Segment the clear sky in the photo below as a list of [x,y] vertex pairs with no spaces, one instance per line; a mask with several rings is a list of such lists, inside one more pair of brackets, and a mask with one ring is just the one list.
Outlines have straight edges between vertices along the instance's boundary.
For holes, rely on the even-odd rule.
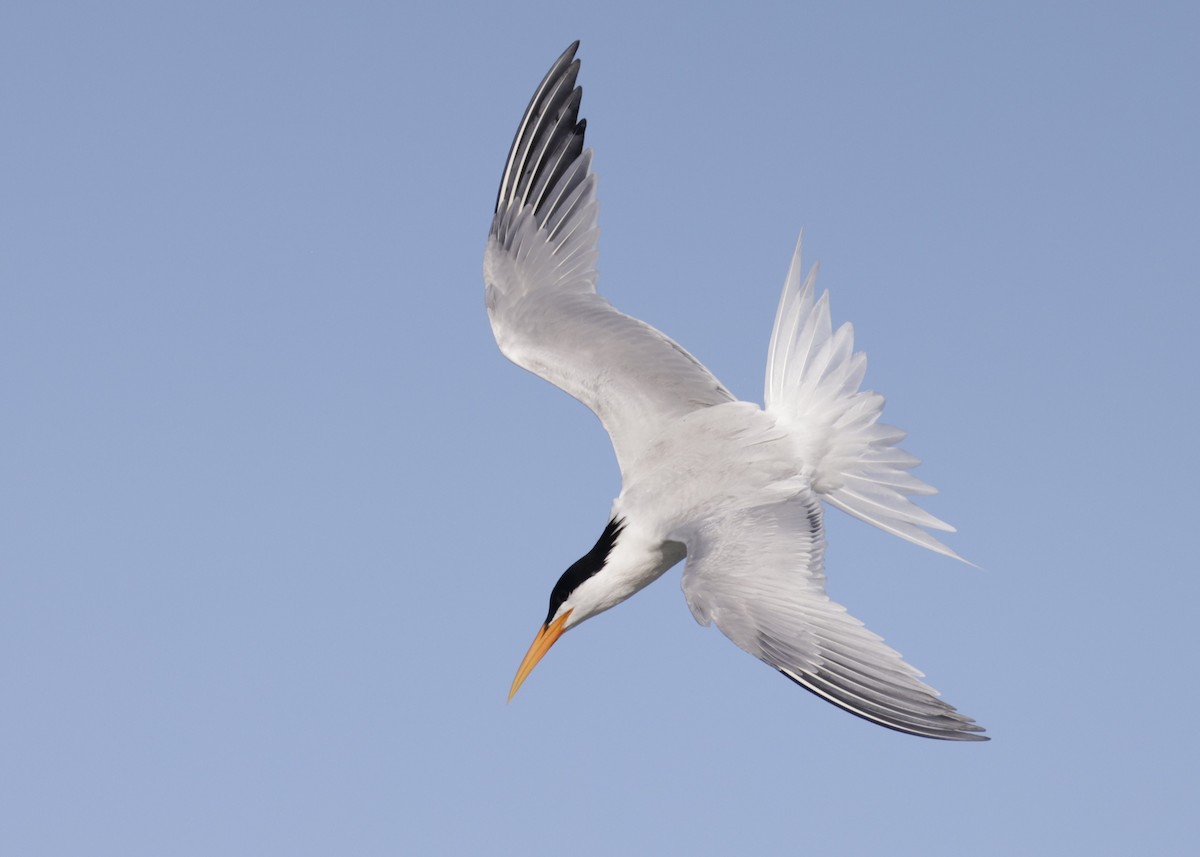
[[[1194,3],[684,4],[511,2],[420,9],[406,3],[5,3],[0,14],[0,853],[18,855],[811,853],[949,855],[1184,853],[1197,837],[1196,528],[1200,187],[1200,16]],[[867,377],[940,493],[927,506],[960,529],[946,541],[983,570],[954,563],[829,511],[830,592],[924,671],[947,700],[989,727],[989,745],[929,742],[868,725],[803,692],[690,618],[674,570],[631,601],[566,635],[507,706],[504,697],[558,575],[598,537],[619,482],[611,448],[590,412],[498,354],[484,313],[480,263],[500,171],[517,121],[542,73],[575,37],[602,204],[601,291],[687,346],[740,396],[759,402],[769,328],[796,232],[871,361]]]

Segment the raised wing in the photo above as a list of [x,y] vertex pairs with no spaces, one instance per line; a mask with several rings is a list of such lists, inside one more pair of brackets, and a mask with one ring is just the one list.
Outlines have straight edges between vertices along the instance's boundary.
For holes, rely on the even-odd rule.
[[903,661],[899,655],[825,594],[822,566],[824,547],[820,503],[808,491],[784,503],[739,510],[709,521],[686,538],[687,560],[681,583],[690,608],[701,625],[713,622],[733,642],[811,692],[856,715],[889,728],[924,737],[952,740],[986,740],[982,728],[939,699],[937,692],[920,680],[922,674]]
[[693,410],[734,400],[720,382],[681,346],[647,324],[619,312],[596,293],[597,225],[596,175],[591,171],[591,152],[583,150],[586,121],[578,118],[581,90],[575,83],[579,68],[575,43],[556,61],[536,91],[517,130],[503,175],[484,259],[485,300],[499,349],[513,362],[555,384],[595,412],[610,435],[622,472],[668,422]]
[[859,389],[867,366],[866,354],[854,351],[853,329],[849,322],[832,331],[827,291],[815,300],[814,286],[816,266],[802,279],[799,241],[783,289],[770,344],[766,372],[765,407],[790,429],[803,450],[802,459],[812,470],[811,483],[827,502],[871,524],[934,551],[961,560],[957,554],[925,530],[955,531],[952,527],[919,507],[907,497],[934,494],[936,490],[908,472],[920,461],[897,446],[907,435],[903,430],[879,422],[884,404],[883,395]]

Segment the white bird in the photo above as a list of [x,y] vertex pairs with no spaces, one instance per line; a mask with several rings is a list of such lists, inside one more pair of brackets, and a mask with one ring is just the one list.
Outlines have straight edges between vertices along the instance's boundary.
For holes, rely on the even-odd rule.
[[924,529],[954,530],[907,499],[935,491],[909,472],[919,461],[895,446],[906,433],[878,422],[884,397],[859,389],[866,367],[866,355],[854,352],[851,325],[832,331],[827,292],[814,300],[814,268],[802,278],[798,243],[783,290],[768,352],[764,408],[738,400],[692,355],[658,330],[615,309],[596,293],[597,205],[591,150],[585,150],[575,42],[559,57],[538,87],[517,129],[502,177],[483,264],[487,310],[500,351],[513,362],[558,386],[594,411],[611,437],[623,483],[599,542],[563,574],[551,591],[548,614],[514,679],[509,700],[561,634],[632,596],[686,557],[681,585],[692,614],[703,626],[713,622],[734,643],[806,689],[855,715],[902,732],[938,739],[985,740],[982,728],[937,697],[918,672],[825,593],[822,501],[911,542],[959,558]]

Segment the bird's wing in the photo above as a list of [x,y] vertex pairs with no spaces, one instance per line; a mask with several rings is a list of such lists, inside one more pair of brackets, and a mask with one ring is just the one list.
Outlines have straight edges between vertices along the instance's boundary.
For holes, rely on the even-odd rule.
[[733,400],[731,394],[687,351],[651,326],[617,311],[596,293],[597,225],[596,177],[591,168],[591,151],[583,149],[586,121],[578,118],[581,90],[575,83],[579,68],[575,43],[557,60],[536,91],[517,130],[503,175],[484,259],[486,300],[493,331],[501,351],[513,362],[555,384],[595,412],[610,435],[622,472],[667,421],[696,409]]
[[895,730],[926,737],[953,740],[985,740],[982,728],[939,699],[937,692],[920,680],[921,674],[825,593],[822,566],[824,546],[820,505],[813,493],[805,491],[785,502],[732,511],[708,520],[682,537],[687,547],[687,561],[681,584],[694,617],[704,626],[713,621],[732,642],[815,694],[856,715]]
[[897,446],[907,435],[903,430],[879,422],[884,403],[883,395],[858,389],[867,366],[866,354],[854,351],[853,329],[849,322],[832,331],[827,291],[815,300],[814,285],[816,266],[802,279],[799,241],[780,300],[768,354],[764,406],[792,431],[802,450],[802,460],[813,468],[811,483],[825,501],[871,524],[934,551],[962,560],[957,554],[925,530],[930,529],[954,532],[954,528],[917,506],[907,497],[934,494],[936,490],[908,472],[920,461]]

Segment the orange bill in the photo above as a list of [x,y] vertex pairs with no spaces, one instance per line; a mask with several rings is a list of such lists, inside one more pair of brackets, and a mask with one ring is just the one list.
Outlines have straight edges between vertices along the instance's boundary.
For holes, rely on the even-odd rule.
[[551,647],[564,632],[564,625],[572,611],[568,609],[548,625],[544,625],[539,631],[523,660],[516,674],[508,698],[509,702],[537,664]]

